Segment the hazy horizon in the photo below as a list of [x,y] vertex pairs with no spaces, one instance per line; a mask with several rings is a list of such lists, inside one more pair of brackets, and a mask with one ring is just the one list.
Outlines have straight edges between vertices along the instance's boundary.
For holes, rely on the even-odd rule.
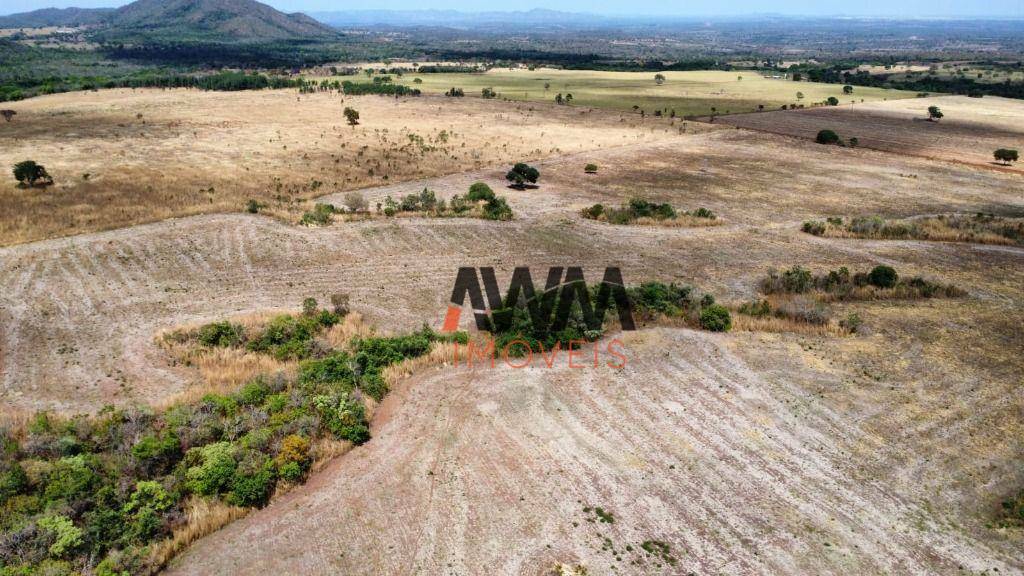
[[[699,0],[682,5],[674,0],[607,0],[598,7],[586,0],[566,0],[556,10],[608,16],[728,17],[764,15],[820,17],[871,17],[913,19],[946,18],[999,19],[1024,17],[1024,0],[1006,3],[996,13],[985,3],[962,0],[866,0],[837,12],[837,5],[808,0],[787,0],[769,5],[751,0],[735,0],[724,2],[712,0]],[[522,11],[538,8],[551,9],[550,4],[534,0],[512,0],[495,7],[493,3],[480,0],[434,0],[427,5],[417,0],[354,0],[343,5],[329,0],[304,0],[294,1],[262,0],[267,4],[286,12],[401,11],[450,10],[466,13]],[[128,4],[131,0],[62,0],[42,2],[35,0],[9,0],[0,10],[0,16],[46,8],[89,8],[116,7]]]

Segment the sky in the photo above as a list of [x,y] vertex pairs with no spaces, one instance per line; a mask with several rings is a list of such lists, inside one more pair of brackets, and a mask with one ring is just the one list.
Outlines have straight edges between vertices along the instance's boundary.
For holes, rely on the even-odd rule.
[[[1024,0],[1010,0],[998,3],[993,0],[859,0],[855,2],[827,2],[820,0],[777,0],[767,3],[762,0],[563,0],[555,5],[548,0],[506,0],[498,4],[490,0],[344,0],[262,0],[274,7],[287,12],[302,11],[393,10],[452,9],[466,12],[524,10],[535,8],[556,8],[561,11],[624,15],[731,16],[770,12],[774,14],[815,16],[832,15],[907,17],[983,17],[994,18],[1009,17],[1024,18]],[[0,15],[47,7],[107,7],[127,4],[128,0],[0,0]]]

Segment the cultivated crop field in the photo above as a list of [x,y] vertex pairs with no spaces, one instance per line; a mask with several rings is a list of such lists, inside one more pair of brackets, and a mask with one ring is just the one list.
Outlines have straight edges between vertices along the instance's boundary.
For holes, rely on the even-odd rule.
[[[407,100],[282,92],[119,91],[37,98],[18,104],[15,122],[0,125],[3,164],[27,154],[47,165],[57,184],[44,190],[0,187],[7,246],[0,249],[0,395],[8,421],[23,421],[38,408],[62,414],[95,413],[105,405],[163,407],[171,398],[200,397],[212,384],[205,367],[168,348],[164,334],[232,317],[263,318],[313,297],[325,305],[339,292],[366,322],[394,335],[441,324],[458,266],[494,266],[503,290],[514,266],[530,265],[537,280],[551,266],[582,266],[592,281],[608,266],[620,266],[627,284],[656,280],[692,285],[732,308],[763,297],[767,269],[865,270],[881,264],[962,290],[957,297],[866,299],[830,302],[832,321],[857,315],[857,331],[764,329],[738,315],[732,332],[712,333],[662,319],[645,320],[637,332],[611,334],[626,343],[626,368],[472,368],[439,362],[417,369],[373,410],[372,436],[264,507],[195,543],[168,568],[171,574],[484,574],[614,573],[685,574],[1015,573],[1024,570],[1022,530],[999,526],[1000,503],[1024,487],[1023,367],[1024,249],[1011,245],[815,236],[801,231],[802,222],[830,217],[1024,213],[1020,174],[868,147],[844,148],[758,131],[562,106],[430,96]],[[370,205],[429,189],[448,202],[480,180],[509,201],[512,221],[382,215],[306,228],[296,221],[313,200],[343,205],[348,190],[358,189]],[[580,211],[597,203],[615,207],[636,197],[716,214],[717,226],[620,226],[583,217]],[[960,99],[937,98],[828,108],[827,114],[902,106],[902,115],[937,102],[948,115],[936,128],[955,142],[968,142]],[[971,120],[1012,132],[1024,106],[985,97]],[[538,188],[516,190],[505,185],[509,164],[524,158],[540,169]],[[806,110],[734,116],[777,121],[820,113]],[[359,108],[362,124],[352,129],[340,116],[344,105]],[[254,194],[269,207],[259,214],[239,213]]]
[[[560,70],[541,68],[536,70],[518,69],[493,69],[481,74],[441,73],[419,74],[410,71],[396,81],[420,88],[430,93],[443,93],[454,87],[463,89],[467,96],[479,97],[483,88],[493,88],[501,99],[553,102],[557,94],[572,94],[574,106],[631,111],[635,105],[650,115],[659,110],[668,115],[673,109],[677,116],[702,116],[710,114],[714,107],[720,115],[757,111],[760,104],[769,110],[792,104],[810,105],[833,96],[844,102],[865,102],[913,97],[913,93],[877,88],[857,87],[853,95],[843,95],[842,85],[792,81],[764,77],[755,72],[699,71],[662,72],[665,82],[659,85],[655,80],[655,72],[612,72]],[[423,84],[412,84],[412,78],[420,78]]]
[[[992,151],[1002,148],[1024,150],[1024,109],[1017,100],[988,96],[980,99],[961,96],[944,96],[887,101],[853,106],[842,106],[733,116],[719,120],[733,126],[813,139],[819,130],[832,129],[844,140],[856,137],[860,146],[906,155],[926,157],[1015,171],[1022,170],[1020,163],[1006,168],[994,160]],[[945,116],[940,121],[927,122],[929,106],[938,106]]]
[[[511,106],[474,99],[351,97],[322,93],[298,96],[294,91],[236,92],[201,92],[185,90],[110,90],[62,94],[4,105],[17,113],[11,122],[0,122],[0,166],[31,159],[45,166],[56,182],[49,188],[21,189],[10,177],[0,180],[5,209],[0,217],[0,246],[175,217],[205,213],[244,211],[250,199],[265,205],[266,212],[297,221],[309,199],[332,192],[438,175],[547,156],[656,140],[679,131],[669,123],[575,109]],[[348,126],[341,111],[348,105],[361,113],[359,126]]]

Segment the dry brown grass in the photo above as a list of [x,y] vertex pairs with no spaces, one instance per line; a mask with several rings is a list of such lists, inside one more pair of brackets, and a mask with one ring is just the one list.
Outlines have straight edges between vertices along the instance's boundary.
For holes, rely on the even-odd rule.
[[[19,114],[12,123],[0,123],[0,167],[31,158],[47,167],[56,182],[48,188],[20,189],[10,177],[0,180],[0,198],[6,209],[0,215],[0,246],[199,213],[242,212],[251,198],[266,206],[262,212],[296,223],[311,199],[326,194],[466,171],[559,154],[675,137],[669,126],[640,126],[640,119],[600,111],[583,113],[542,104],[509,104],[478,99],[350,97],[323,93],[300,96],[293,90],[249,92],[208,92],[152,89],[68,93],[35,98],[8,105]],[[340,112],[345,105],[360,110],[362,124],[348,127]]]
[[[175,404],[195,402],[208,394],[229,394],[258,376],[280,374],[289,377],[294,375],[298,363],[293,361],[280,361],[268,355],[250,352],[240,348],[208,348],[198,345],[195,339],[201,324],[192,323],[161,332],[154,338],[158,345],[165,349],[174,363],[181,363],[198,371],[199,380],[179,394],[164,398],[154,405],[157,409],[167,408]],[[242,326],[246,333],[257,333],[274,317],[284,313],[294,313],[294,311],[276,310],[267,310],[229,318],[231,322]],[[361,326],[361,318],[357,318],[345,323]]]
[[318,439],[314,442],[311,448],[311,455],[313,460],[310,469],[310,474],[314,474],[320,471],[332,460],[345,454],[352,449],[354,445],[348,441],[340,440],[328,437]]
[[831,321],[826,324],[816,324],[774,316],[757,317],[739,313],[734,310],[732,315],[733,325],[733,330],[738,331],[779,333],[793,333],[814,336],[831,336],[840,337],[849,335],[849,331]]
[[639,218],[631,222],[631,224],[650,226],[656,226],[672,228],[711,227],[723,224],[722,220],[715,218],[701,218],[685,214],[681,214],[673,218],[668,218],[660,219],[647,217]]
[[249,510],[227,504],[217,499],[210,499],[194,496],[185,503],[186,523],[182,526],[173,530],[171,537],[150,546],[150,554],[148,560],[148,566],[152,573],[156,573],[166,566],[168,562],[187,548],[192,543],[247,515]]

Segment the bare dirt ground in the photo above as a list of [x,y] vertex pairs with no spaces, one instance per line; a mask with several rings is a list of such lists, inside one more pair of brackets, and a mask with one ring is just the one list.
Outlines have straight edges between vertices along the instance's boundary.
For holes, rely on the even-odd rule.
[[[196,374],[168,363],[152,336],[161,329],[348,292],[354,308],[389,330],[440,324],[457,266],[496,266],[503,282],[514,266],[582,265],[595,277],[608,265],[621,265],[627,282],[656,279],[694,284],[728,301],[754,298],[756,282],[768,267],[865,268],[882,263],[964,287],[971,295],[960,301],[847,304],[865,318],[869,333],[846,338],[738,333],[716,337],[679,329],[644,330],[630,336],[634,361],[625,371],[436,371],[416,378],[378,411],[374,438],[293,493],[200,543],[176,566],[179,573],[540,573],[558,562],[588,566],[592,573],[659,571],[636,547],[646,539],[667,542],[679,563],[669,573],[930,573],[1022,571],[1020,536],[984,527],[1000,500],[1024,484],[1021,380],[1024,308],[1024,250],[1008,246],[821,238],[798,232],[801,220],[829,215],[988,212],[1018,215],[1024,208],[1019,175],[857,149],[844,149],[742,130],[723,130],[552,158],[540,163],[542,188],[521,192],[502,188],[503,170],[490,169],[366,190],[369,199],[414,192],[428,186],[447,198],[481,178],[508,198],[517,218],[511,222],[410,218],[343,223],[320,229],[299,228],[260,215],[206,215],[0,249],[0,381],[4,405],[74,412],[113,403],[151,402],[181,392]],[[596,202],[617,203],[639,194],[689,210],[703,205],[717,212],[724,225],[710,228],[620,227],[582,219],[578,209]],[[586,523],[584,506],[600,506],[616,515],[615,524]],[[622,561],[603,550],[600,536],[610,538]],[[601,166],[598,175],[583,175],[587,161]]]
[[[718,337],[686,331],[658,329],[627,337],[632,361],[624,371],[552,369],[442,369],[416,379],[385,402],[374,441],[339,460],[309,485],[198,544],[170,574],[231,574],[269,572],[287,574],[544,574],[557,564],[586,567],[591,574],[806,574],[955,573],[960,569],[1014,571],[1022,566],[1006,543],[980,543],[954,518],[892,482],[893,454],[854,459],[849,456],[892,444],[878,435],[862,406],[844,409],[818,396],[815,387],[840,385],[832,369],[808,366],[814,355],[791,343],[758,341],[758,336]],[[650,540],[668,543],[678,565],[657,564],[640,546]],[[614,523],[589,522],[584,508],[599,506],[614,516]],[[748,347],[757,347],[760,362],[770,361],[778,371],[763,371],[750,364]]]
[[[988,96],[980,99],[963,96],[943,96],[864,103],[851,106],[824,107],[720,117],[716,122],[756,130],[813,139],[820,130],[832,129],[845,141],[852,137],[858,138],[860,146],[907,155],[945,160],[1020,172],[1024,166],[1018,163],[1007,169],[993,160],[993,151],[1000,148],[1024,150],[1024,110],[1016,100]],[[927,122],[927,108],[933,105],[938,106],[946,116],[937,122]]]
[[[12,122],[0,123],[0,192],[0,246],[124,226],[179,216],[244,211],[250,199],[265,205],[264,211],[295,222],[312,198],[332,192],[453,173],[548,156],[663,139],[678,134],[679,127],[667,119],[642,121],[629,115],[543,104],[506,105],[481,99],[429,97],[399,99],[374,96],[352,97],[323,93],[300,95],[294,90],[251,92],[210,92],[148,89],[69,93],[35,98],[7,106],[18,113]],[[56,185],[43,189],[19,189],[8,170],[14,163],[32,159],[46,166]],[[360,111],[360,126],[348,126],[341,112],[346,105]],[[691,132],[702,125],[690,123]]]

